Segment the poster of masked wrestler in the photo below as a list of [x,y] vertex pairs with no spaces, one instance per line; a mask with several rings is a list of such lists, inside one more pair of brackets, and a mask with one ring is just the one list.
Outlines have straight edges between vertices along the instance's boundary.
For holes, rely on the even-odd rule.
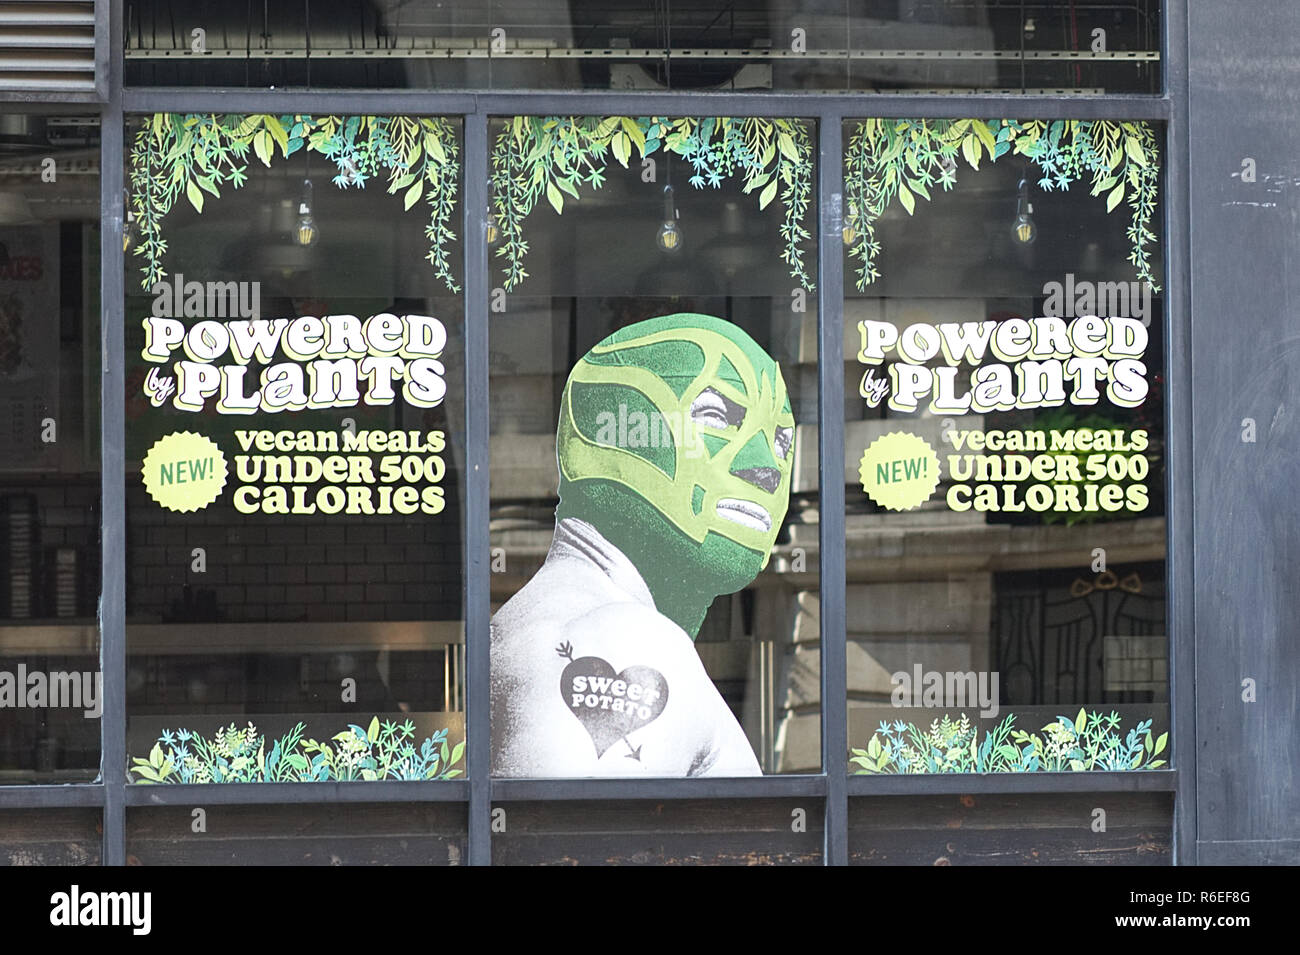
[[746,588],[766,565],[789,504],[795,420],[780,366],[744,330],[726,320],[702,314],[677,313],[629,324],[602,339],[573,365],[562,393],[556,436],[559,496],[553,539],[540,569],[493,615],[491,631],[492,772],[515,777],[617,776],[740,776],[760,774],[760,765],[744,732],[707,673],[694,643],[714,598]]

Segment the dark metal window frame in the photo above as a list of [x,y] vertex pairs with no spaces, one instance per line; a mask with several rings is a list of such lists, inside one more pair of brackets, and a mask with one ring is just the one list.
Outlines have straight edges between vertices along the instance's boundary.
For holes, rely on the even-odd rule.
[[[97,100],[101,115],[102,485],[103,576],[100,615],[104,699],[100,782],[89,784],[0,787],[0,808],[100,807],[103,814],[103,862],[126,864],[126,807],[256,804],[261,805],[447,801],[468,805],[468,862],[491,863],[491,812],[494,804],[527,801],[812,798],[824,804],[824,864],[846,864],[848,802],[851,798],[970,793],[997,794],[1164,791],[1174,793],[1174,862],[1195,864],[1193,576],[1189,292],[1186,0],[1171,0],[1164,6],[1164,95],[1148,96],[667,93],[498,92],[122,89],[122,48],[104,41],[122,33],[122,0],[97,2]],[[465,574],[467,778],[453,781],[141,786],[126,783],[124,260],[122,245],[125,117],[158,111],[372,113],[456,116],[463,120],[465,182],[463,199],[466,428]],[[822,772],[814,774],[709,780],[492,779],[489,774],[488,298],[489,266],[482,214],[488,203],[487,176],[467,173],[488,170],[488,123],[492,117],[517,114],[610,115],[704,115],[802,117],[818,122],[818,293],[820,456],[820,537]],[[1167,334],[1167,569],[1173,747],[1170,769],[1150,772],[896,776],[848,776],[846,691],[844,458],[842,296],[843,120],[870,116],[999,117],[1154,120],[1166,123],[1164,248]],[[0,95],[0,110],[75,111],[85,98],[18,92]]]

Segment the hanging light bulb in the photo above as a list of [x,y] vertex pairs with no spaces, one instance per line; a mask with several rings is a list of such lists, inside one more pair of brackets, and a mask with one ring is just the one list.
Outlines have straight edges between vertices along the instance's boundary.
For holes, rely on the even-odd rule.
[[129,252],[136,247],[139,243],[141,232],[140,225],[133,212],[128,212],[123,232],[123,252]]
[[673,198],[673,189],[671,185],[667,185],[664,189],[663,219],[656,236],[656,243],[663,252],[670,254],[674,254],[680,251],[683,239],[683,235],[677,221],[678,215]]
[[131,206],[129,193],[124,193],[124,206],[126,213],[123,231],[123,252],[129,252],[138,244],[141,232],[137,218]]
[[1028,198],[1029,183],[1027,178],[1022,177],[1018,185],[1017,212],[1015,219],[1012,224],[1012,235],[1016,242],[1025,245],[1032,244],[1037,236],[1037,228],[1032,216],[1033,208]]
[[489,202],[488,210],[485,225],[485,236],[486,244],[490,247],[494,247],[498,245],[501,237],[499,224],[492,204]]
[[857,226],[858,220],[858,210],[856,204],[850,202],[848,210],[848,214],[845,218],[842,229],[842,237],[844,245],[852,248],[858,236]]
[[318,237],[318,232],[312,212],[312,185],[310,179],[304,180],[302,196],[298,206],[298,216],[294,231],[294,241],[299,245],[304,247],[313,245]]
[[1031,244],[1035,241],[1037,234],[1036,225],[1031,215],[1032,211],[1032,205],[1028,205],[1025,212],[1018,214],[1013,225],[1014,236],[1020,244]]

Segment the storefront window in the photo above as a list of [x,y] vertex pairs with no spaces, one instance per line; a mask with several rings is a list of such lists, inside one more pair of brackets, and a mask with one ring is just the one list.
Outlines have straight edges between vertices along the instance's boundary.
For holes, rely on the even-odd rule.
[[1297,841],[1295,799],[1275,765],[1297,666],[1283,630],[1296,510],[1286,493],[1296,393],[1286,321],[1295,234],[1288,128],[1269,99],[1290,23],[1285,7],[1100,0],[663,0],[334,0],[249,4],[201,0],[61,0],[0,9],[0,729],[0,864],[1180,864],[1284,858]]
[[1096,0],[1071,3],[926,0],[876,0],[848,5],[792,0],[648,5],[537,0],[509,2],[375,0],[359,4],[331,0],[251,8],[205,0],[178,3],[150,0],[127,5],[127,84],[158,86],[198,85],[259,87],[492,89],[880,91],[1157,92],[1160,87],[1160,3],[1147,0],[1122,5]]
[[798,119],[516,116],[492,124],[491,242],[492,772],[502,776],[739,776],[820,769],[820,716],[815,688],[819,635],[802,610],[818,594],[814,123]]
[[129,122],[126,331],[128,770],[135,783],[444,779],[463,774],[463,331],[459,242],[460,122],[408,116],[212,115],[156,114]]
[[1166,593],[1164,334],[1159,200],[1162,134],[1152,123],[1113,121],[867,119],[845,123],[846,598],[851,773],[1029,772],[1158,769],[1168,763],[1169,698]]
[[0,722],[0,783],[92,782],[98,772],[103,695],[96,607],[100,586],[100,524],[99,123],[96,115],[0,114]]

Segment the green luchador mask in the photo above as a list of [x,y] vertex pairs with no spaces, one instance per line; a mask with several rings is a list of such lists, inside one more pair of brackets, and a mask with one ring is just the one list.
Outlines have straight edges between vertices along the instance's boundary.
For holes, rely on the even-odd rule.
[[572,369],[562,398],[557,438],[561,505],[556,514],[588,520],[638,565],[662,609],[661,596],[685,600],[693,589],[711,598],[745,587],[767,563],[788,506],[795,421],[778,364],[738,326],[711,316],[683,313],[647,320],[621,329],[594,346]]

